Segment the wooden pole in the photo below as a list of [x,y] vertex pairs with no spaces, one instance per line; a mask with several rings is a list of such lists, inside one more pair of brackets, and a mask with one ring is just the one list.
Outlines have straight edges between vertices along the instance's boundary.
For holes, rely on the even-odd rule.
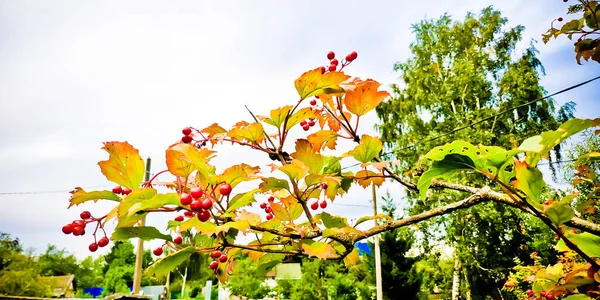
[[[376,300],[382,300],[382,280],[381,259],[378,235],[375,235],[375,255],[376,277]],[[378,215],[377,214],[376,193],[376,188],[375,184],[372,184],[372,194],[373,200],[374,216]],[[377,219],[374,219],[375,226],[377,226]]]
[[[133,294],[140,294],[141,282],[142,269],[143,255],[143,247],[144,243],[143,240],[138,238],[138,239],[135,264],[134,273],[133,290]],[[151,159],[147,158],[146,164],[146,168],[145,179],[146,182],[150,180],[150,175]],[[145,217],[140,221],[139,226],[145,226]]]

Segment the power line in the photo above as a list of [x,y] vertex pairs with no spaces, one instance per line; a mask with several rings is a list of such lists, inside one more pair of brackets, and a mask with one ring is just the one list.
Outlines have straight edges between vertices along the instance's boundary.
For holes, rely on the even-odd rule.
[[[63,190],[56,190],[36,191],[31,191],[11,192],[0,192],[0,196],[5,195],[24,195],[45,194],[66,193],[71,191],[74,189],[65,189]],[[106,185],[101,185],[103,186],[98,186],[88,187],[85,189],[92,189],[96,188],[111,187]]]

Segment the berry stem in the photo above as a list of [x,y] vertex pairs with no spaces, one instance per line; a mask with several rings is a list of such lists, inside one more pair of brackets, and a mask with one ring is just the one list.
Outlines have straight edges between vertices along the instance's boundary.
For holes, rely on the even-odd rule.
[[142,183],[142,186],[145,187],[152,187],[152,181],[158,177],[159,175],[169,171],[170,170],[162,170],[154,175],[151,179],[146,182]]

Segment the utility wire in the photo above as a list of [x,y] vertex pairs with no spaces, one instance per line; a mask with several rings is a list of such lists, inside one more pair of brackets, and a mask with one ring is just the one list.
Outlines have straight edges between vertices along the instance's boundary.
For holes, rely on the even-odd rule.
[[[24,195],[45,194],[66,193],[71,191],[74,189],[65,189],[63,190],[57,190],[37,191],[33,191],[13,192],[0,192],[0,196],[7,195]],[[103,186],[96,186],[85,188],[88,189],[100,188],[107,187],[111,187],[106,185],[101,185]]]

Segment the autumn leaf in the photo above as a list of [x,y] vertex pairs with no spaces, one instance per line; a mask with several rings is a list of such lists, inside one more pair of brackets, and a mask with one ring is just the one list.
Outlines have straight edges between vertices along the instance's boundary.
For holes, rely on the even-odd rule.
[[227,134],[230,137],[239,141],[243,141],[246,140],[258,144],[264,140],[264,129],[261,123],[254,123],[243,126],[237,126],[230,130]]
[[382,173],[376,173],[372,171],[368,170],[359,170],[355,175],[358,184],[365,188],[369,187],[370,185],[374,183],[378,187],[382,185],[385,179],[384,174]]
[[302,248],[306,254],[310,257],[316,257],[320,259],[326,259],[334,257],[333,253],[335,252],[334,248],[329,244],[328,243],[320,242],[314,242],[310,243],[304,243],[302,244]]
[[220,126],[216,123],[213,123],[213,124],[201,130],[200,131],[200,132],[205,133],[207,138],[210,139],[215,138],[213,137],[221,135],[227,132],[227,130]]
[[314,133],[310,134],[307,138],[309,142],[313,145],[313,151],[318,152],[324,147],[334,150],[336,146],[336,140],[338,136],[336,132],[328,130],[321,130]]
[[387,91],[378,91],[380,83],[369,79],[369,80],[358,83],[355,89],[346,92],[344,99],[344,103],[348,110],[358,116],[361,116],[377,107],[389,94]]
[[168,170],[175,176],[188,177],[195,169],[205,178],[210,176],[208,175],[214,173],[214,167],[209,166],[207,162],[211,160],[214,156],[215,151],[210,150],[205,148],[199,149],[192,145],[180,143],[172,146],[166,151],[166,162]]
[[261,216],[255,213],[249,212],[245,210],[242,210],[237,212],[237,216],[235,220],[240,221],[246,221],[251,225],[255,225],[260,224],[263,220]]
[[285,180],[272,177],[268,177],[270,178],[264,178],[260,179],[263,181],[259,186],[259,188],[266,192],[267,191],[277,191],[283,189],[289,190],[289,185],[288,181]]
[[218,176],[217,182],[225,182],[231,185],[232,189],[238,184],[245,181],[252,180],[257,178],[256,174],[260,173],[260,167],[257,166],[253,167],[249,165],[245,164],[239,164],[230,167],[224,170],[222,174]]
[[277,203],[271,203],[270,205],[272,208],[274,216],[282,220],[289,221],[290,219],[290,215],[287,209],[283,206]]
[[169,193],[167,194],[158,194],[151,198],[147,200],[141,201],[134,204],[128,209],[127,214],[128,217],[134,214],[147,209],[155,209],[160,208],[166,205],[171,205],[180,206],[180,196],[176,193]]
[[515,163],[516,180],[514,180],[510,183],[515,187],[523,192],[527,195],[527,202],[539,208],[542,191],[545,185],[542,174],[538,168],[529,166],[525,161],[516,160]]
[[227,207],[227,212],[232,212],[240,208],[252,204],[250,203],[256,202],[254,195],[255,194],[261,191],[260,189],[254,189],[250,191],[242,194],[238,194],[231,199],[230,198],[228,209]]
[[354,248],[343,260],[346,267],[355,266],[359,257],[359,250],[356,248]]
[[88,192],[84,191],[81,187],[77,187],[71,192],[71,196],[69,200],[69,204],[68,209],[72,206],[77,205],[92,200],[96,202],[99,200],[104,200],[121,201],[120,197],[111,191],[96,191]]
[[280,108],[275,109],[270,111],[270,118],[265,119],[266,123],[274,126],[280,128],[284,122],[290,111],[292,110],[293,106],[291,105],[287,105]]
[[323,166],[323,155],[320,154],[313,151],[313,146],[308,140],[304,139],[297,139],[295,148],[296,152],[291,154],[293,158],[300,161],[304,163],[304,165],[308,166],[311,173],[316,173],[320,172]]
[[105,142],[103,149],[109,153],[109,159],[98,163],[102,172],[108,180],[120,185],[133,189],[139,188],[144,176],[145,172],[144,162],[139,154],[139,151],[132,146],[127,142]]
[[292,115],[289,118],[286,124],[285,130],[289,130],[294,126],[305,120],[318,117],[316,111],[308,107],[306,107],[297,111]]
[[196,251],[195,247],[190,246],[161,258],[155,262],[146,270],[146,274],[160,278],[162,278],[171,273],[176,267],[180,265],[184,262]]
[[299,180],[305,176],[308,172],[309,171],[309,167],[305,166],[302,161],[298,160],[294,160],[291,164],[288,164],[280,167],[277,169],[287,175],[290,179]]
[[326,228],[323,232],[322,237],[327,237],[335,235],[351,235],[359,237],[365,237],[365,233],[364,232],[353,227],[347,226],[346,227],[338,228]]
[[114,241],[121,241],[128,240],[134,238],[139,238],[147,241],[155,239],[161,239],[171,241],[172,239],[171,235],[163,234],[154,227],[146,226],[139,226],[137,227],[122,227],[116,228],[111,237]]
[[376,137],[372,137],[366,134],[361,137],[360,142],[354,149],[348,152],[348,154],[353,156],[356,160],[362,163],[367,163],[371,161],[378,156],[383,148],[382,142]]
[[299,78],[295,80],[295,87],[299,95],[301,100],[305,99],[312,96],[317,96],[325,94],[340,93],[345,91],[339,85],[351,77],[341,72],[329,72],[322,74],[319,68],[312,70],[304,73]]

